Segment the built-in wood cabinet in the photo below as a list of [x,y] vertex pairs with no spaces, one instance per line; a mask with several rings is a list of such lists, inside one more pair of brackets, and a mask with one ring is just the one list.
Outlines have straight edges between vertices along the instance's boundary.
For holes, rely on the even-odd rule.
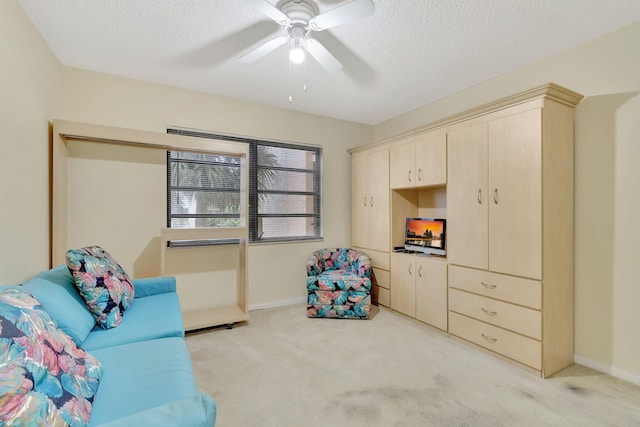
[[447,261],[445,258],[416,256],[416,287],[415,291],[416,311],[415,315],[416,319],[447,332],[448,327],[447,294]]
[[[400,253],[390,253],[389,302],[392,309],[436,327],[547,377],[573,362],[573,110],[583,96],[554,84],[547,84],[444,119],[420,129],[374,145],[389,147],[388,156],[389,231],[385,253],[402,244],[405,218],[412,216],[447,218],[446,258],[432,258]],[[367,232],[362,224],[356,224],[364,210],[354,205],[353,242],[368,238],[355,236]],[[354,189],[362,187],[359,181],[368,175],[354,163]]]
[[529,110],[471,126],[450,130],[448,137],[448,156],[450,175],[447,191],[447,202],[451,217],[449,221],[449,260],[453,263],[510,274],[541,279],[541,210],[542,206],[541,191],[541,119],[542,113],[540,107]]
[[415,311],[416,302],[415,293],[416,285],[416,267],[415,256],[402,253],[391,253],[391,282],[393,286],[391,296],[391,308],[410,317],[415,317],[416,309]]
[[392,143],[390,151],[390,162],[391,166],[390,179],[390,188],[395,189],[444,185],[447,179],[446,166],[446,144],[447,136],[445,130],[437,130],[418,134]]
[[359,247],[389,253],[389,152],[388,147],[376,147],[378,148],[353,153],[352,158],[352,245]]
[[352,152],[352,247],[364,252],[371,258],[372,266],[372,294],[374,303],[389,307],[390,303],[390,261],[389,257],[390,237],[389,151],[388,145],[382,145],[363,150]]
[[573,107],[582,98],[577,94],[552,85],[539,95],[453,125],[448,130],[448,182],[447,186],[449,285],[449,332],[537,371],[545,378],[573,362]]
[[391,308],[399,312],[445,331],[447,330],[447,264],[445,258],[416,255],[417,254],[391,253],[391,281],[392,285],[391,300]]

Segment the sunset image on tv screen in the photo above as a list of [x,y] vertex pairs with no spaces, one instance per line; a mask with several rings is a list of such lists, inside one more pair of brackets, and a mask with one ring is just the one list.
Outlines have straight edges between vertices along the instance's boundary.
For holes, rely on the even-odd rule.
[[442,248],[442,241],[443,223],[440,221],[435,221],[420,219],[416,219],[414,220],[409,220],[407,224],[407,243],[415,245]]

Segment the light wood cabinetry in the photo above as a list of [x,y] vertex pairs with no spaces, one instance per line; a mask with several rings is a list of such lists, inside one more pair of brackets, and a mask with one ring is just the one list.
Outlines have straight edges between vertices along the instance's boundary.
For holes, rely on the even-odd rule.
[[391,308],[399,312],[445,331],[447,330],[447,264],[445,258],[430,257],[401,253],[391,253],[391,282],[392,286],[391,299]]
[[[573,110],[583,96],[554,84],[547,84],[447,118],[391,140],[383,141],[389,146],[390,244],[396,246],[403,245],[404,218],[414,216],[447,218],[447,259],[429,259],[401,253],[392,253],[390,257],[390,304],[392,309],[437,327],[548,377],[573,362]],[[354,233],[365,232],[354,223]],[[420,267],[427,280],[419,280]]]
[[533,278],[541,279],[541,130],[541,108],[536,108],[465,128],[450,130],[448,138],[450,178],[447,188],[447,202],[451,215],[449,222],[449,258],[451,263]]
[[449,283],[449,332],[540,372],[545,378],[573,362],[573,134],[573,107],[582,98],[578,95],[552,85],[539,95],[456,124],[448,129],[448,183],[447,187]]
[[372,274],[371,278],[372,282],[372,295],[374,303],[388,307],[390,306],[390,258],[388,252],[377,251],[370,249],[353,246],[356,249],[365,253],[370,257],[372,265]]
[[390,151],[390,162],[391,166],[390,179],[390,188],[395,189],[444,185],[447,179],[446,164],[447,137],[445,129],[423,133],[392,143]]
[[426,257],[416,256],[416,284],[415,289],[416,313],[415,315],[416,319],[447,332],[448,327],[447,296],[447,262],[445,258]]
[[488,142],[486,122],[450,132],[448,136],[448,174],[447,197],[448,214],[447,241],[447,255],[450,262],[477,268],[488,268],[488,165]]
[[388,253],[389,249],[389,151],[387,147],[352,153],[352,245],[359,247]]
[[410,317],[415,317],[416,310],[415,309],[416,269],[415,256],[401,253],[391,253],[391,282],[392,286],[391,301],[391,308]]
[[390,266],[389,253],[390,241],[389,166],[389,149],[387,144],[369,149],[352,152],[352,246],[368,255],[372,262],[372,294],[374,303],[389,307],[390,303]]

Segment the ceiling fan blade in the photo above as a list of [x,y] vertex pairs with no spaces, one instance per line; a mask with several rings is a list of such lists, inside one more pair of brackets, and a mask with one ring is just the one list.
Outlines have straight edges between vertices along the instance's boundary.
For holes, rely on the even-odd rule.
[[320,42],[315,39],[309,39],[305,40],[305,48],[320,64],[327,72],[332,73],[339,71],[342,67],[342,65]]
[[245,63],[252,63],[286,43],[288,40],[288,36],[278,36],[255,48],[239,58],[239,61]]
[[243,0],[248,4],[252,6],[271,19],[281,25],[289,25],[291,21],[283,12],[278,9],[273,5],[266,0]]
[[309,28],[315,31],[321,31],[371,15],[375,11],[375,6],[372,0],[352,0],[352,1],[314,17],[309,22]]

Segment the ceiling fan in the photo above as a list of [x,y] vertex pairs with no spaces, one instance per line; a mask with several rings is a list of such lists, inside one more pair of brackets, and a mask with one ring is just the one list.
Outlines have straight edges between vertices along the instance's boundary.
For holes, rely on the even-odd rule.
[[244,63],[251,63],[273,51],[288,42],[291,46],[290,55],[291,61],[295,63],[303,62],[305,55],[305,51],[315,58],[326,71],[330,73],[337,72],[342,68],[342,64],[315,38],[311,37],[311,33],[325,30],[373,14],[375,6],[372,0],[352,0],[342,5],[321,14],[317,14],[316,9],[311,2],[303,0],[294,0],[286,1],[279,7],[274,6],[266,0],[243,0],[280,25],[286,31],[286,35],[279,35],[267,41],[240,57],[239,60]]

